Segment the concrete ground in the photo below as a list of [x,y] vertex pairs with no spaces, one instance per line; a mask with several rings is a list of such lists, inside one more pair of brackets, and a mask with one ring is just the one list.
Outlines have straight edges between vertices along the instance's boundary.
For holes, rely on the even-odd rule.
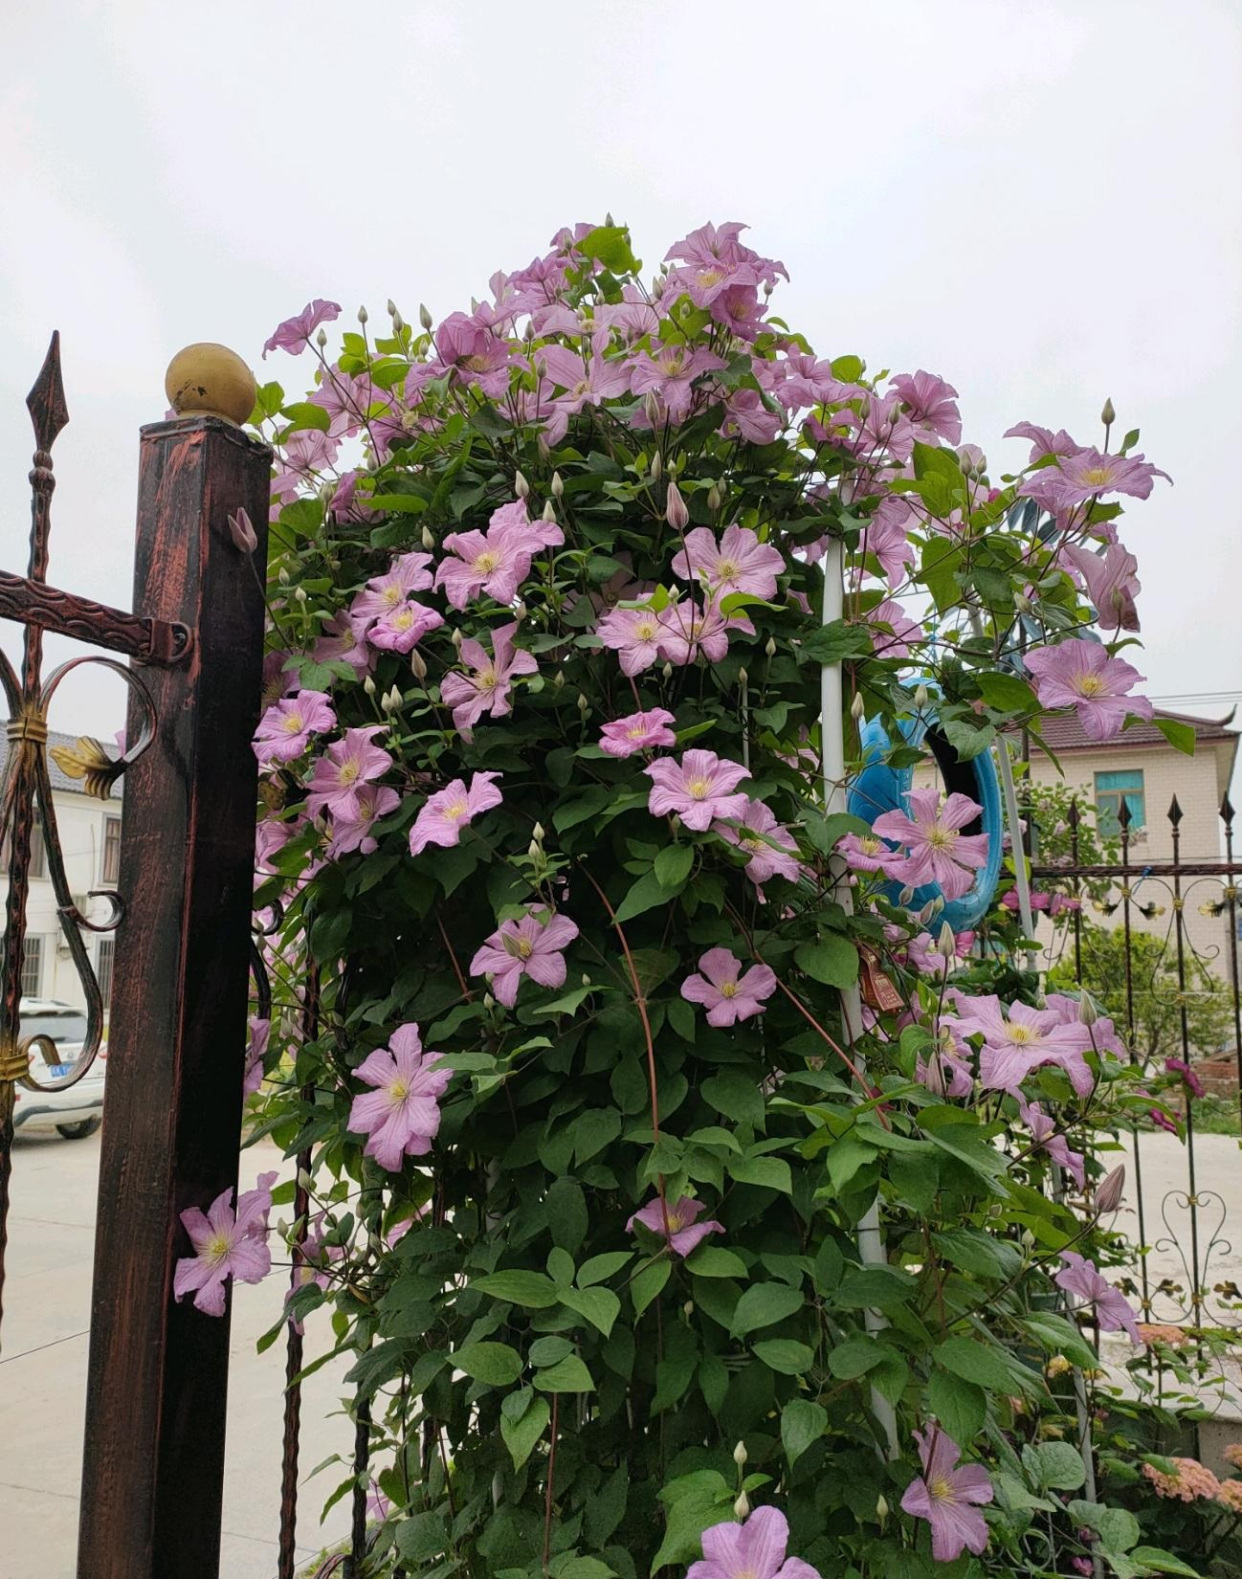
[[[100,1137],[84,1140],[18,1136],[15,1147],[0,1367],[0,1579],[74,1579],[93,1246]],[[238,1287],[233,1306],[221,1575],[223,1579],[273,1579],[276,1569],[284,1371],[283,1344],[257,1356],[254,1342],[278,1317],[288,1280],[277,1270],[262,1285]],[[304,1385],[300,1460],[305,1469],[299,1502],[299,1563],[348,1531],[348,1504],[338,1504],[321,1531],[319,1511],[342,1476],[336,1465],[309,1482],[305,1475],[333,1453],[352,1453],[352,1429],[338,1408],[338,1382],[346,1366],[338,1362],[313,1375]],[[275,1167],[287,1172],[276,1149],[263,1143],[243,1154],[243,1189],[260,1173]],[[326,1318],[308,1324],[306,1363],[329,1346]]]
[[[98,1135],[82,1142],[32,1136],[16,1142],[0,1384],[0,1579],[73,1579],[99,1142]],[[283,1352],[280,1345],[259,1357],[254,1342],[278,1317],[286,1284],[279,1272],[260,1285],[237,1288],[233,1310],[222,1569],[222,1579],[272,1579],[275,1573],[282,1418]],[[1208,1286],[1233,1278],[1242,1286],[1242,1148],[1229,1136],[1203,1135],[1195,1143],[1201,1267],[1206,1256]],[[1186,1282],[1182,1258],[1190,1254],[1187,1153],[1174,1137],[1158,1133],[1140,1137],[1140,1158],[1152,1283],[1166,1276]],[[333,1454],[351,1453],[351,1430],[338,1405],[338,1383],[345,1366],[339,1362],[309,1378],[304,1390],[301,1461],[308,1471]],[[318,1511],[341,1476],[335,1466],[301,1488],[298,1556],[303,1562],[347,1531],[347,1504],[338,1504],[321,1530]],[[276,1150],[265,1143],[243,1154],[243,1188],[268,1168],[286,1171]],[[1129,1179],[1118,1225],[1137,1238],[1135,1167],[1127,1145]],[[328,1341],[326,1320],[308,1327],[306,1361],[310,1361]],[[1157,1299],[1153,1320],[1177,1320],[1173,1305]],[[1209,1319],[1241,1321],[1221,1307]]]

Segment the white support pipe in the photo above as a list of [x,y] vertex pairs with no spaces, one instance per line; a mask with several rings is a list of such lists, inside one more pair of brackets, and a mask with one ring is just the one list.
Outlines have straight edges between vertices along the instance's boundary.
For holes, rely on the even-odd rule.
[[[821,671],[821,745],[825,811],[828,816],[847,810],[847,790],[844,748],[844,718],[841,664],[824,665]],[[830,538],[823,560],[824,588],[822,621],[825,626],[843,617],[843,557],[840,539]],[[858,1223],[857,1236],[861,1262],[871,1266],[888,1264],[880,1231],[878,1196]],[[886,1436],[889,1457],[895,1459],[900,1451],[894,1408],[874,1387],[871,1392],[872,1409]],[[860,997],[856,985],[840,991],[843,1037],[848,1047],[862,1028]],[[849,914],[853,909],[852,894],[843,862],[836,865],[834,897]],[[876,1335],[889,1325],[879,1310],[867,1309],[863,1314],[869,1332]],[[862,1060],[856,1059],[860,1072],[866,1071]]]
[[1030,887],[1008,739],[1003,734],[997,743],[996,754],[1000,771],[1002,788],[1014,867],[1018,907],[1025,938],[1034,940],[1035,932]]

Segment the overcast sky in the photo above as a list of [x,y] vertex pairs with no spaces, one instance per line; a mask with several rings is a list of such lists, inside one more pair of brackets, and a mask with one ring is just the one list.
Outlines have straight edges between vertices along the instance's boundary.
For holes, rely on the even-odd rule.
[[[526,265],[561,225],[610,212],[633,227],[636,251],[652,269],[672,241],[707,219],[749,222],[754,245],[790,267],[776,306],[825,355],[858,352],[873,370],[932,369],[958,386],[967,438],[984,446],[995,472],[1022,464],[1026,447],[999,436],[1025,418],[1095,441],[1104,397],[1174,480],[1126,515],[1122,537],[1139,557],[1149,693],[1236,692],[1242,683],[1239,601],[1239,264],[1242,242],[1242,9],[1235,0],[938,0],[713,0],[563,0],[340,3],[236,0],[190,5],[47,0],[0,15],[0,566],[24,571],[30,433],[22,403],[54,327],[61,329],[71,424],[58,443],[51,580],[109,602],[129,606],[138,424],[163,417],[163,368],[185,342],[220,339],[253,363],[273,326],[318,294],[380,312],[391,295],[410,318],[424,300],[438,319],[484,293],[491,272]],[[107,735],[123,721],[119,686],[103,679],[64,690],[52,727]],[[266,367],[289,391],[305,388],[311,369],[277,352]]]

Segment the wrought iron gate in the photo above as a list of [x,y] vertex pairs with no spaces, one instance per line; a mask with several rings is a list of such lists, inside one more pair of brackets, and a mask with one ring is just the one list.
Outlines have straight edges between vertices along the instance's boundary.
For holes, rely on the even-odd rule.
[[[248,414],[226,398],[213,413],[210,388],[197,391],[199,414],[142,429],[133,613],[110,608],[48,585],[54,441],[69,420],[55,335],[28,402],[35,434],[29,566],[26,577],[0,572],[0,616],[24,625],[21,673],[0,653],[9,746],[0,793],[8,879],[0,973],[0,1296],[13,1148],[15,1087],[64,1088],[83,1078],[101,1047],[104,1003],[81,929],[116,931],[105,1124],[102,1140],[78,1565],[80,1579],[190,1579],[218,1572],[229,1320],[204,1321],[171,1298],[181,1210],[237,1185],[246,1014],[256,772],[250,741],[259,714],[270,452],[237,425]],[[84,917],[67,884],[47,763],[48,711],[66,674],[93,662],[123,677],[131,693],[125,747],[118,758],[85,737],[57,760],[103,797],[126,775],[119,878],[106,921]],[[53,1079],[47,1038],[22,1035],[20,1007],[33,830],[38,813],[63,933],[87,997],[88,1035],[75,1068]],[[130,660],[85,655],[42,673],[44,631],[71,636]],[[254,559],[231,535],[227,517],[241,508],[256,525],[259,543]],[[232,393],[246,402],[244,378]]]

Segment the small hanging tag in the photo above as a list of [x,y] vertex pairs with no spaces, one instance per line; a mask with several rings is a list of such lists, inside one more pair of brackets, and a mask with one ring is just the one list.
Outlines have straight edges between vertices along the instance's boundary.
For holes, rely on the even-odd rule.
[[876,1012],[891,1012],[899,1010],[905,1006],[904,999],[882,969],[877,953],[869,945],[858,943],[857,947],[860,958],[860,991],[863,1002]]

